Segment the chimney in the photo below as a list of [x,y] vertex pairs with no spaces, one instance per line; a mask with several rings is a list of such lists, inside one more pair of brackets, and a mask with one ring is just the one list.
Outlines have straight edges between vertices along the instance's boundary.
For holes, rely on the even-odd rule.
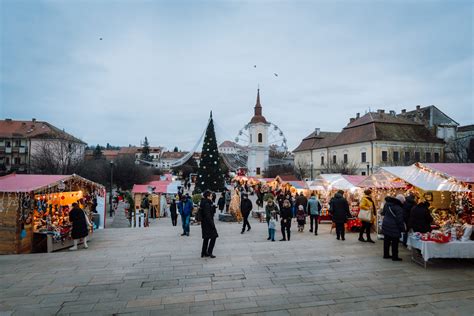
[[378,109],[377,112],[377,113],[382,114],[386,113],[384,112],[386,111],[382,109]]
[[32,121],[33,123],[36,122],[36,118],[32,118]]
[[359,119],[360,117],[360,113],[356,113],[356,119]]
[[320,128],[315,128],[315,132],[316,136],[319,136],[320,134]]
[[406,109],[402,109],[401,112],[401,114],[405,114],[406,113]]
[[390,115],[395,116],[396,114],[397,113],[393,110],[390,110]]
[[354,118],[350,118],[350,123],[354,122],[356,119]]
[[420,110],[421,106],[422,105],[417,105],[416,108],[416,110]]

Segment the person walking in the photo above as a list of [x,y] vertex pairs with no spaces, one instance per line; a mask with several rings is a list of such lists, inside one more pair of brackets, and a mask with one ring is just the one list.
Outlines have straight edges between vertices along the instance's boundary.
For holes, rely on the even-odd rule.
[[[366,189],[360,203],[360,210],[366,210],[370,212],[371,216],[369,221],[362,221],[362,226],[359,233],[359,242],[366,242],[375,243],[371,238],[370,234],[371,232],[372,224],[375,223],[376,217],[376,209],[375,204],[371,196],[372,192],[370,189]],[[363,237],[365,231],[367,238],[366,241]]]
[[413,207],[411,211],[410,217],[408,223],[408,229],[412,229],[414,232],[427,233],[431,231],[431,224],[433,220],[429,210],[429,206],[430,206],[429,202],[425,201],[420,203]]
[[92,226],[84,211],[79,207],[78,203],[72,203],[72,209],[69,214],[69,220],[72,224],[71,236],[73,239],[74,244],[73,247],[69,248],[70,251],[74,251],[78,249],[78,241],[82,238],[84,242],[84,249],[88,249],[87,238],[89,230],[89,226]]
[[203,241],[201,253],[201,258],[206,257],[215,258],[215,255],[213,255],[213,251],[218,234],[214,222],[213,210],[214,206],[212,200],[212,195],[210,191],[206,191],[203,195],[203,199],[201,201],[199,210],[200,214],[201,222],[202,237]]
[[182,232],[181,236],[189,236],[190,232],[190,219],[193,207],[193,204],[188,194],[187,194],[183,196],[181,200],[178,204],[178,209],[181,216],[182,222],[183,234]]
[[269,237],[268,240],[271,240],[273,243],[275,240],[275,234],[277,222],[277,212],[275,211],[271,211],[270,218],[270,219],[268,222]]
[[281,225],[282,239],[279,241],[286,241],[286,240],[290,241],[291,229],[291,223],[292,217],[291,206],[290,201],[286,200],[284,200],[281,210],[280,209]]
[[[403,261],[398,255],[398,246],[401,233],[405,230],[403,216],[403,203],[406,201],[403,195],[399,194],[395,198],[389,196],[385,198],[385,204],[383,209],[381,215],[384,216],[382,224],[382,231],[384,235],[384,239],[383,258],[388,259],[390,258],[394,261]],[[392,255],[390,255],[390,247],[392,251]]]
[[174,198],[173,197],[170,206],[170,213],[172,222],[172,226],[176,226],[177,224],[177,210],[176,199]]
[[218,206],[220,213],[224,213],[223,212],[225,205],[225,193],[221,193],[220,197],[217,203],[218,205]]
[[[314,234],[318,236],[318,227],[319,217],[321,213],[321,208],[322,210],[321,204],[316,196],[317,195],[313,192],[311,195],[310,199],[308,201],[307,208],[307,212],[310,217],[310,228],[309,232],[312,233],[314,228]],[[313,227],[313,223],[314,221],[314,225]]]
[[296,215],[298,226],[298,230],[299,232],[303,232],[306,221],[306,213],[305,213],[303,205],[299,205],[298,208],[297,214]]
[[332,221],[335,223],[337,240],[345,240],[345,227],[344,225],[349,217],[351,217],[349,210],[349,205],[347,201],[343,195],[345,191],[339,190],[334,196],[331,200],[329,204],[329,211],[332,216]]
[[242,194],[241,210],[243,221],[243,225],[241,233],[242,235],[245,231],[246,226],[248,232],[251,228],[251,227],[248,221],[248,217],[253,207],[252,202],[248,199],[248,195],[246,194]]
[[[277,218],[279,210],[277,206],[274,202],[272,198],[269,198],[265,207],[265,212],[267,225],[269,226],[269,225],[271,218],[275,217],[276,221],[278,218]],[[268,240],[270,240],[272,238],[269,230],[269,235],[267,239]],[[272,212],[275,212],[275,216],[272,216]]]

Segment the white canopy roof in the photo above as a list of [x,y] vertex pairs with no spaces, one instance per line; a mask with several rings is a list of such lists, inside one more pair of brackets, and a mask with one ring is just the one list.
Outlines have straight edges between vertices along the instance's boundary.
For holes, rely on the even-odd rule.
[[353,190],[359,188],[350,182],[340,174],[321,174],[313,181],[307,181],[307,185],[310,190],[320,191],[323,190]]
[[416,187],[420,188],[425,191],[450,191],[454,192],[469,191],[466,187],[459,183],[451,180],[446,179],[433,173],[423,170],[415,165],[412,165],[407,167],[382,167],[381,170],[389,173],[395,177],[399,178]]

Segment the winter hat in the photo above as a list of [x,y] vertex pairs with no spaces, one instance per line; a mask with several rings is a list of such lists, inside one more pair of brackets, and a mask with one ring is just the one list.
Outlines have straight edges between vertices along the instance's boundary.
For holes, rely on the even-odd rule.
[[304,209],[303,205],[299,205],[298,209],[299,207],[299,210],[304,210]]
[[396,199],[397,199],[402,203],[406,202],[405,201],[405,199],[404,195],[400,194],[399,193],[396,197]]

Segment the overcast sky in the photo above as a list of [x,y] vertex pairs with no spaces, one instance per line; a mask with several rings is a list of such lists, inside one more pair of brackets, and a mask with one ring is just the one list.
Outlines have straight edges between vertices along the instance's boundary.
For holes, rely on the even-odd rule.
[[473,124],[473,4],[469,0],[437,1],[420,0],[408,1],[195,1],[43,1],[1,0],[0,113],[2,118],[43,120],[67,131],[91,144],[138,145],[146,135],[153,146],[178,147],[183,150],[191,149],[206,126],[209,110],[213,110],[218,140],[232,139],[253,115],[257,86],[260,85],[264,116],[284,130],[291,150],[317,126],[325,131],[340,131],[356,113],[381,108],[388,110],[414,109],[417,104],[426,105],[434,104],[462,125]]

